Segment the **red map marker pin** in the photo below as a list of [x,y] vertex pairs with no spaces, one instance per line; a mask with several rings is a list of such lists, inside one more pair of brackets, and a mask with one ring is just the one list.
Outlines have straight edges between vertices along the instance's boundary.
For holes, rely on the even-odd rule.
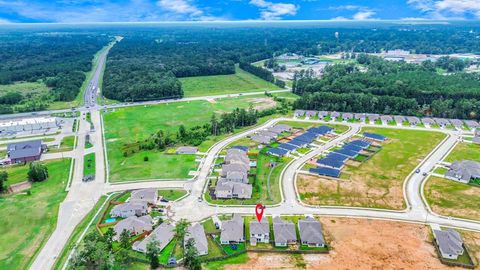
[[255,210],[256,216],[258,221],[260,222],[262,218],[264,211],[264,206],[260,203],[256,205]]

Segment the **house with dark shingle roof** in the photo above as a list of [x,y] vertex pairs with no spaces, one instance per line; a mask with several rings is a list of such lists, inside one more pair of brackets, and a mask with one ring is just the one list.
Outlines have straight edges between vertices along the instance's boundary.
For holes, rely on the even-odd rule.
[[415,126],[419,124],[420,123],[420,119],[417,117],[413,116],[409,116],[408,115],[407,120],[411,126]]
[[280,217],[274,217],[273,220],[273,229],[275,246],[280,247],[285,247],[289,245],[290,244],[294,244],[298,241],[297,240],[295,225],[293,222],[287,221],[282,220]]
[[204,229],[202,225],[197,223],[188,227],[184,238],[184,245],[186,245],[189,240],[193,239],[194,243],[194,247],[195,247],[197,251],[199,256],[207,255],[208,253],[208,243]]
[[456,161],[449,165],[449,170],[445,173],[445,177],[451,180],[458,181],[464,183],[469,183],[473,179],[480,179],[480,163],[470,160],[464,160],[460,161]]
[[244,233],[244,222],[243,218],[239,215],[238,214],[234,214],[233,218],[231,220],[223,221],[221,230],[220,239],[221,244],[237,244],[243,242],[245,242]]
[[132,216],[122,220],[117,223],[114,227],[115,234],[113,238],[115,240],[119,240],[120,238],[121,233],[125,230],[131,235],[138,235],[152,230],[152,218],[148,215],[144,216],[138,217]]
[[8,144],[7,149],[7,155],[11,162],[12,163],[21,163],[34,161],[40,159],[41,155],[47,148],[45,144],[42,144],[42,140],[34,140],[30,141],[20,142]]
[[142,241],[137,241],[133,244],[132,248],[137,251],[141,252],[146,253],[147,249],[147,244],[155,239],[159,244],[158,246],[161,252],[170,242],[173,238],[175,233],[175,227],[171,225],[166,222],[164,222],[156,228],[146,237]]
[[465,252],[464,248],[464,244],[463,240],[458,232],[452,229],[448,229],[446,230],[433,230],[434,239],[442,257],[446,259],[450,259],[457,260],[459,255],[460,256]]
[[317,220],[312,217],[307,217],[304,219],[298,221],[298,227],[300,235],[301,243],[303,245],[307,245],[313,247],[325,247],[325,241],[323,236],[322,227],[321,223]]
[[146,203],[152,205],[156,205],[158,201],[158,193],[157,189],[151,188],[146,188],[148,189],[143,189],[135,190],[131,192],[131,196],[129,200],[130,203]]
[[251,245],[255,245],[258,243],[269,243],[270,235],[270,228],[268,218],[264,217],[261,217],[263,218],[259,221],[256,219],[252,220],[249,224],[249,230],[250,234],[249,236]]
[[149,209],[147,203],[145,202],[126,202],[128,203],[119,204],[114,206],[110,212],[110,216],[115,217],[127,218],[133,216],[142,216],[148,214]]

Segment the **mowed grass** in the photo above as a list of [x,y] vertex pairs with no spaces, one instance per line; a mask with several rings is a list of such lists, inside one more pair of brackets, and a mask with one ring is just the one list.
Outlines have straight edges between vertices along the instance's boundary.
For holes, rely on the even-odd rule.
[[181,189],[173,189],[169,190],[158,190],[158,195],[170,201],[173,201],[178,199],[182,197],[187,193],[185,190]]
[[473,160],[479,162],[480,162],[480,145],[471,143],[458,143],[452,151],[445,159],[445,161],[450,162],[458,161],[463,160]]
[[388,141],[382,144],[383,148],[370,159],[357,167],[348,166],[343,169],[341,177],[346,181],[317,180],[308,183],[309,178],[302,178],[299,183],[302,198],[306,203],[322,205],[340,205],[394,209],[402,209],[406,206],[403,194],[403,183],[407,177],[414,169],[445,137],[444,133],[423,131],[376,128],[366,128],[361,131],[380,134],[389,137]]
[[468,219],[480,220],[480,187],[473,186],[438,177],[430,177],[425,185],[424,194],[428,203],[434,212],[442,215],[451,216]]
[[[6,183],[7,186],[18,183],[28,181],[28,179],[29,163],[25,164],[22,164],[10,166],[4,168],[0,170],[1,171],[6,171],[8,174],[8,179]],[[58,163],[58,160],[50,160],[46,161],[42,161],[41,163],[46,165],[49,170],[49,174],[55,172],[50,172],[50,167],[54,164]],[[68,165],[68,169],[70,169],[70,165]]]
[[229,75],[200,76],[192,77],[180,78],[185,97],[192,97],[203,96],[218,95],[239,93],[248,92],[256,92],[281,89],[279,87],[241,69],[236,66],[236,73]]
[[84,156],[84,162],[83,175],[85,176],[90,175],[94,175],[95,173],[95,153],[91,153]]
[[59,204],[63,201],[67,193],[64,189],[69,177],[70,159],[62,159],[47,163],[47,167],[49,171],[49,177],[46,181],[38,183],[33,183],[31,190],[31,195],[22,194],[12,195],[4,195],[0,197],[0,209],[2,209],[2,222],[0,222],[0,229],[2,232],[0,235],[0,269],[27,269],[39,250],[43,246],[54,229],[56,225]]
[[[142,151],[127,157],[123,157],[123,147],[125,143],[130,143],[148,138],[150,134],[159,130],[166,132],[176,133],[181,124],[188,128],[209,122],[213,114],[227,113],[236,108],[247,108],[251,105],[258,107],[273,101],[263,95],[255,96],[220,99],[213,102],[203,101],[181,102],[148,106],[140,106],[118,109],[113,112],[107,112],[103,115],[109,167],[110,171],[110,181],[114,182],[123,181],[151,179],[181,179],[188,178],[188,172],[197,168],[194,155],[171,155],[158,151]],[[224,135],[210,138],[199,147],[201,151],[205,151],[219,139],[229,135]],[[144,161],[144,156],[148,156],[148,161]]]

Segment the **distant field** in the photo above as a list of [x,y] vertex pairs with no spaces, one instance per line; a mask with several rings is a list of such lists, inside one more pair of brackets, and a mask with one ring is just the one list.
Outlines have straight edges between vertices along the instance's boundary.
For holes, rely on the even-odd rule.
[[9,92],[16,91],[21,93],[25,95],[27,94],[34,93],[40,93],[44,92],[44,93],[49,91],[49,89],[44,83],[40,82],[20,82],[18,83],[6,85],[0,85],[0,94],[3,94]]
[[256,92],[270,90],[276,90],[280,88],[273,84],[251,74],[237,67],[235,74],[229,75],[201,76],[194,77],[180,78],[185,97],[205,96],[212,95],[217,95],[238,93],[247,92]]
[[302,176],[297,180],[298,185],[301,192],[300,196],[304,202],[317,205],[340,205],[397,209],[403,209],[405,205],[403,194],[403,183],[407,177],[424,157],[426,157],[445,136],[443,133],[422,131],[378,128],[366,128],[361,131],[381,134],[390,138],[387,142],[382,144],[383,148],[370,159],[358,167],[348,166],[342,170],[341,177],[347,181],[336,181],[326,180],[318,177]]
[[[70,159],[63,159],[61,160],[56,160],[46,163],[49,171],[49,178],[44,182],[34,183],[31,189],[31,195],[27,195],[23,194],[0,196],[0,209],[2,209],[2,222],[0,222],[0,230],[3,232],[0,235],[0,269],[27,269],[35,256],[53,231],[56,225],[59,204],[63,201],[67,193],[64,190],[69,177],[70,163]],[[11,178],[21,178],[25,171],[11,171]]]
[[[233,98],[220,99],[213,102],[199,101],[173,103],[150,106],[140,106],[118,109],[114,112],[104,113],[105,134],[111,181],[122,181],[148,179],[183,178],[187,178],[190,170],[195,169],[197,165],[193,156],[183,155],[167,155],[163,152],[153,151],[144,151],[125,158],[122,149],[124,143],[144,139],[154,132],[161,129],[167,132],[175,133],[181,124],[190,127],[203,124],[209,121],[213,113],[229,112],[236,108],[247,108],[251,105],[260,107],[272,104],[272,99],[259,94],[259,96],[248,96]],[[210,139],[200,146],[200,151],[205,151],[214,143],[228,134]],[[143,162],[143,156],[149,156],[149,161]]]
[[426,183],[424,193],[428,203],[434,212],[443,215],[452,216],[462,218],[480,220],[480,211],[479,207],[480,203],[480,187],[477,187],[469,185],[438,177],[430,177]]

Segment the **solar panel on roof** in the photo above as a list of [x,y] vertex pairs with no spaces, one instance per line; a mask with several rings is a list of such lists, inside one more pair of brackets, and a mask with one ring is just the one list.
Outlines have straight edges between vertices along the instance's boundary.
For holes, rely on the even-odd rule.
[[332,158],[343,162],[347,160],[349,158],[346,156],[338,153],[332,152],[331,152],[325,157],[328,158]]
[[306,144],[306,142],[295,139],[294,139],[289,142],[287,143],[289,144],[296,145],[294,146],[300,147]]
[[362,134],[364,135],[364,137],[370,138],[376,140],[384,141],[386,138],[385,136],[377,134],[372,133],[368,133],[366,132]]
[[326,158],[319,159],[317,160],[317,164],[322,165],[320,166],[325,166],[340,169],[342,166],[343,168],[344,162],[342,161],[334,158],[330,158],[326,157]]
[[309,171],[313,173],[326,176],[334,177],[338,178],[340,175],[340,170],[336,169],[329,168],[323,167],[320,167],[316,168],[310,168]]
[[297,147],[293,145],[286,143],[282,143],[284,144],[281,144],[277,147],[279,148],[290,151],[295,150]]
[[271,148],[266,152],[269,154],[277,155],[279,156],[283,156],[287,154],[289,152],[283,149],[277,148]]
[[366,148],[370,146],[371,144],[370,142],[361,140],[353,140],[355,141],[351,141],[350,144],[360,146],[358,147]]
[[353,151],[358,153],[359,152],[363,150],[363,148],[353,144],[349,144],[345,145],[341,148]]
[[306,143],[311,143],[314,139],[314,138],[305,134],[303,134],[299,136],[294,139],[301,141],[302,141]]
[[335,152],[349,157],[354,157],[358,155],[358,153],[347,149],[342,149],[344,148],[337,150],[333,151]]

